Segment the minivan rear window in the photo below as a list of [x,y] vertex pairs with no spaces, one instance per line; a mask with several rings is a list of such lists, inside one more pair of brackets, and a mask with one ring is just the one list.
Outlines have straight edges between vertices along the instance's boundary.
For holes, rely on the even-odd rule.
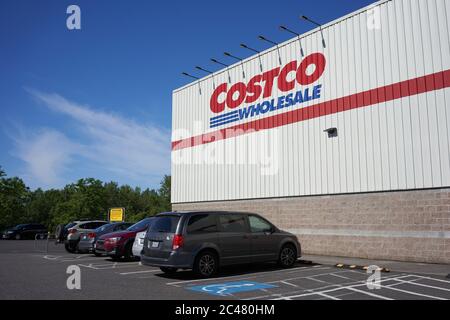
[[154,218],[154,220],[148,229],[148,232],[172,233],[175,233],[180,217],[178,216],[172,216],[166,215],[168,216],[159,216]]
[[190,217],[187,228],[187,233],[191,234],[200,233],[217,232],[218,230],[216,221],[216,217],[214,215],[206,214],[198,214]]

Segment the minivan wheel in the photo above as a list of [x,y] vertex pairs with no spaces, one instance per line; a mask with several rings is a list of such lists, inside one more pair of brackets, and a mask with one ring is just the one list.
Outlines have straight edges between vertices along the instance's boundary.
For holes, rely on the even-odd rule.
[[198,275],[205,278],[210,277],[216,274],[218,270],[219,264],[219,262],[216,254],[210,251],[204,251],[199,254],[196,259],[194,265],[194,272]]
[[278,262],[280,266],[284,268],[288,268],[292,267],[295,263],[297,259],[297,254],[296,250],[294,246],[290,244],[285,244],[282,248],[279,255],[279,260]]
[[177,272],[178,269],[177,268],[169,267],[160,267],[160,270],[165,273],[168,274],[172,274],[176,272]]
[[21,235],[20,234],[16,234],[15,238],[16,240],[20,240],[21,239]]

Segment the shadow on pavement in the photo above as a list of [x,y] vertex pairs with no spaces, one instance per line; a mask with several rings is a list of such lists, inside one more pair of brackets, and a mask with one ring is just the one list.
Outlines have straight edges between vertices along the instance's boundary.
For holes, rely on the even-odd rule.
[[[241,275],[251,274],[263,272],[282,270],[290,270],[283,268],[279,267],[276,263],[260,263],[256,264],[251,264],[241,265],[222,267],[219,272],[214,278],[220,278],[236,276]],[[159,273],[154,275],[163,278],[178,280],[191,280],[202,279],[189,270],[182,270],[172,274]],[[320,264],[309,261],[305,261],[299,260],[294,266],[293,268],[304,267],[312,267]]]

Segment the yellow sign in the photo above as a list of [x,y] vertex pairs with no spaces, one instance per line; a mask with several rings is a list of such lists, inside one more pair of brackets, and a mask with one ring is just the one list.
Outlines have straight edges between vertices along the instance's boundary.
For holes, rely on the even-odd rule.
[[125,217],[125,208],[111,208],[109,211],[109,221],[112,222],[123,222]]

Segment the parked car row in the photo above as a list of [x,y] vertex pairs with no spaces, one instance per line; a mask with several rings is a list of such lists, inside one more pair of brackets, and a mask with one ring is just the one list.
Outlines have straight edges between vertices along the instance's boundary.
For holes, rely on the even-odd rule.
[[2,239],[14,239],[18,240],[25,239],[35,239],[37,235],[38,237],[43,238],[47,237],[48,231],[46,227],[41,224],[36,224],[33,223],[29,224],[20,224],[14,227],[5,230],[2,235]]
[[[293,266],[301,254],[301,246],[296,236],[280,229],[258,214],[238,212],[210,211],[188,211],[178,212],[164,212],[152,217],[146,218],[134,224],[124,222],[110,223],[101,220],[85,221],[74,221],[60,228],[57,237],[64,237],[64,244],[67,251],[72,253],[77,252],[93,253],[97,256],[106,255],[114,259],[135,259],[140,258],[143,265],[158,267],[165,273],[173,273],[180,269],[191,269],[201,277],[210,277],[216,274],[221,266],[262,262],[277,262],[282,267],[287,268]],[[31,230],[29,225],[20,225],[2,234],[14,238],[21,237],[35,232],[40,232],[46,228],[38,224]]]

